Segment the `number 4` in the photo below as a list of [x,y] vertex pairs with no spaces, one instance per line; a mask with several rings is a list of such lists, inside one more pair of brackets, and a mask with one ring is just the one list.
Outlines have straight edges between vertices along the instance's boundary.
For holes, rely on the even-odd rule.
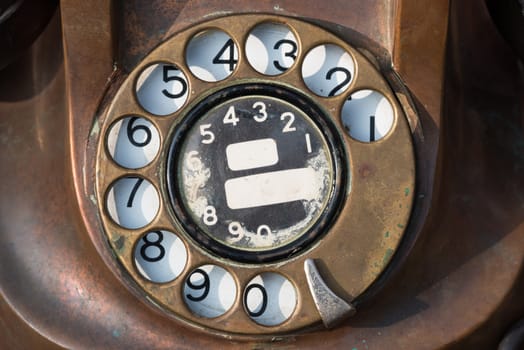
[[233,124],[233,126],[236,126],[240,119],[237,117],[236,116],[235,110],[234,106],[230,106],[224,118],[223,119],[223,123],[226,124]]
[[[236,49],[235,44],[232,39],[229,39],[214,58],[212,62],[214,64],[228,64],[229,66],[229,70],[230,72],[234,71],[236,65],[238,61],[236,58]],[[222,56],[227,52],[225,51],[229,51],[228,58],[222,58]]]

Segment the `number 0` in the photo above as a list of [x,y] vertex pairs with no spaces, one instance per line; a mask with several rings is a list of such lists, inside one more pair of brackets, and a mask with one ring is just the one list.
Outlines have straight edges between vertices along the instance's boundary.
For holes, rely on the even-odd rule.
[[[263,286],[257,283],[256,283],[249,285],[246,289],[244,295],[244,304],[248,314],[252,317],[258,317],[262,315],[266,311],[268,300],[268,298],[266,290]],[[257,311],[250,310],[248,306],[247,300],[250,293],[252,289],[256,289],[255,288],[259,290],[261,294],[262,298],[261,304],[259,310]]]

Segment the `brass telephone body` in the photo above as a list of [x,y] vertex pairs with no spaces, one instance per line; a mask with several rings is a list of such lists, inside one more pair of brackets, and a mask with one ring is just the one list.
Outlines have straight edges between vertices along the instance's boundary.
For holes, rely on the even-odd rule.
[[2,348],[257,348],[402,348],[519,348],[518,327],[502,342],[503,337],[524,313],[522,267],[524,256],[523,70],[518,57],[498,34],[483,1],[329,1],[329,5],[312,1],[251,2],[245,1],[89,1],[63,0],[47,27],[25,54],[1,56],[12,64],[0,72],[1,241],[4,248],[0,265]]

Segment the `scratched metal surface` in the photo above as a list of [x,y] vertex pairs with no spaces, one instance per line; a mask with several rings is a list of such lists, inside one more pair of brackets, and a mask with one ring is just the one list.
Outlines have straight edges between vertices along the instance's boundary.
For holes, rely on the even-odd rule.
[[[145,44],[134,48],[128,58],[118,39],[119,22],[113,19],[108,1],[84,2],[63,0],[60,17],[56,16],[29,52],[7,71],[0,72],[0,247],[1,327],[0,347],[8,349],[45,348],[124,348],[128,349],[255,348],[433,349],[437,348],[462,349],[495,348],[511,325],[524,315],[523,293],[524,231],[524,73],[513,52],[496,31],[481,1],[452,1],[445,71],[444,62],[446,27],[437,19],[447,16],[447,8],[430,1],[397,1],[398,6],[375,7],[379,2],[334,1],[329,12],[322,12],[322,20],[338,22],[375,38],[375,42],[390,52],[397,72],[409,88],[420,112],[426,143],[422,147],[429,160],[424,164],[423,171],[436,172],[433,197],[415,245],[398,272],[389,279],[380,293],[371,298],[354,317],[333,331],[296,336],[269,343],[222,339],[188,329],[150,309],[125,288],[114,275],[95,238],[98,227],[95,206],[82,195],[87,182],[92,180],[92,169],[82,169],[84,158],[95,150],[86,145],[95,111],[119,62],[131,65],[150,50],[156,41],[152,36],[173,31],[222,8],[218,2],[171,2],[173,12],[152,10],[160,2],[151,2],[151,7],[141,4],[143,12],[157,14],[160,28],[148,34],[147,16],[140,17]],[[281,13],[293,8],[293,2],[262,2],[258,5],[262,11]],[[314,18],[321,11],[314,4],[288,12]],[[255,5],[240,0],[225,6],[224,11],[246,9]],[[431,161],[438,151],[439,163]],[[385,27],[372,29],[378,23]],[[127,40],[132,44],[132,32]]]

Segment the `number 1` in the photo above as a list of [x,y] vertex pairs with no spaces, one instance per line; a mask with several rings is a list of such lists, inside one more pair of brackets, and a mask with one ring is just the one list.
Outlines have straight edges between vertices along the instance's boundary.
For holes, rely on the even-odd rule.
[[310,134],[308,133],[305,134],[306,141],[307,153],[311,153],[312,151],[312,147],[311,145]]
[[370,142],[374,142],[375,140],[375,116],[370,116]]

